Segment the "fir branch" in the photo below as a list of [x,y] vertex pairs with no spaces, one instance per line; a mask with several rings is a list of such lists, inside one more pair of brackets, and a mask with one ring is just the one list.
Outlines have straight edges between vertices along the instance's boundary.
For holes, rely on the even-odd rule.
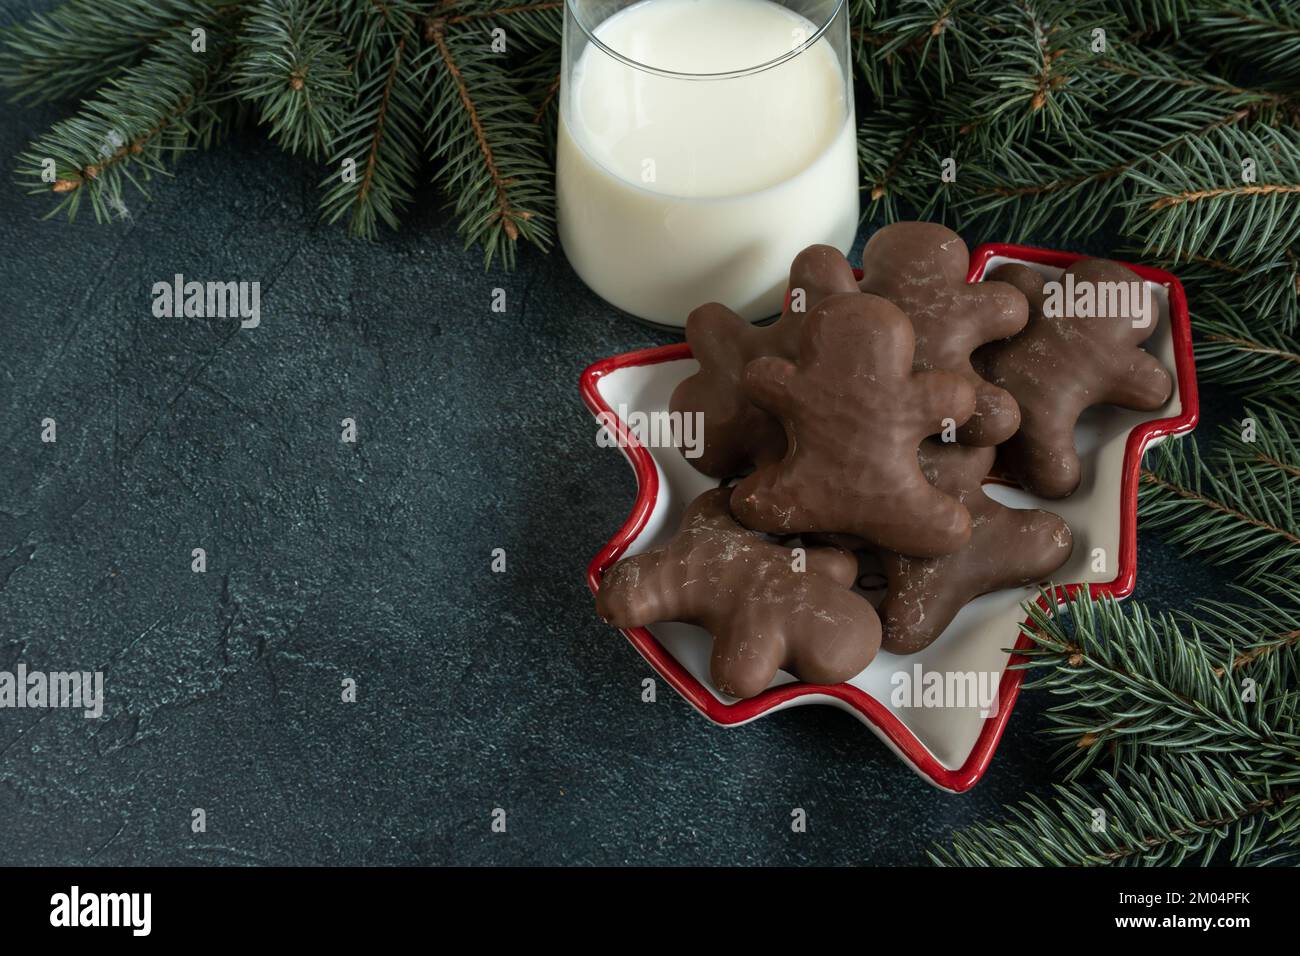
[[[871,43],[874,36],[871,32],[870,25],[875,18],[877,10],[875,0],[848,0],[848,10],[850,45],[850,55],[856,67],[862,71],[864,77],[870,78],[874,71],[875,64],[870,58]],[[872,85],[873,93],[879,94],[883,87]]]
[[1183,47],[1166,50],[1141,42],[1122,41],[1108,44],[1106,54],[1090,61],[1083,80],[1105,90],[1104,99],[1093,121],[1104,129],[1121,122],[1139,122],[1156,117],[1167,128],[1175,128],[1190,132],[1215,126],[1206,118],[1246,110],[1245,118],[1273,125],[1295,125],[1300,104],[1295,93],[1235,83],[1209,68]]
[[1152,467],[1142,469],[1138,512],[1151,528],[1164,531],[1169,540],[1215,564],[1236,564],[1246,584],[1268,573],[1300,575],[1300,483],[1277,490],[1261,487],[1256,473],[1237,451],[1221,450],[1212,463],[1204,462],[1195,442],[1165,443],[1154,452]]
[[449,33],[460,33],[462,29],[480,31],[483,43],[491,42],[491,31],[499,28],[504,31],[506,46],[504,52],[510,52],[516,44],[532,51],[558,51],[562,31],[564,0],[444,0],[435,16],[441,18]]
[[1182,29],[1193,20],[1190,0],[1101,0],[1096,6],[1100,10],[1123,18],[1128,27],[1128,34],[1144,37],[1164,31],[1177,38]]
[[[1215,665],[1216,676],[1245,672],[1257,675],[1271,688],[1295,688],[1300,669],[1300,597],[1292,580],[1274,575],[1265,575],[1259,580],[1256,590],[1240,589],[1246,600],[1242,603],[1198,602],[1193,614],[1177,614],[1189,627],[1206,626],[1206,639],[1218,642],[1216,656],[1231,663]],[[1263,660],[1271,669],[1263,672],[1256,665]]]
[[374,239],[379,221],[396,229],[400,213],[410,202],[424,145],[423,116],[427,108],[428,62],[421,62],[413,20],[404,12],[385,5],[351,22],[351,30],[374,38],[356,64],[358,83],[353,111],[331,143],[333,170],[322,185],[326,190],[321,200],[322,216],[330,223],[347,216],[349,234]]
[[75,116],[57,123],[19,156],[18,175],[30,194],[53,193],[61,200],[47,215],[65,211],[72,219],[83,201],[89,201],[98,221],[128,216],[122,189],[127,182],[144,192],[142,183],[190,148],[208,146],[225,118],[216,106],[214,86],[229,53],[232,37],[218,28],[208,29],[205,52],[193,51],[190,29],[182,26],[152,46],[150,55],[138,66],[126,68],[106,85],[98,98],[85,102]]
[[[923,74],[926,68],[936,62],[934,50],[925,48],[931,37],[930,27],[905,34],[908,24],[904,22],[891,22],[902,5],[896,0],[881,0],[879,7],[867,2],[857,3],[850,1],[850,41],[852,58],[876,100],[886,100],[905,91],[905,87]],[[931,86],[927,80],[923,85]]]
[[[1283,125],[1295,118],[1295,100],[1280,93],[1236,85],[1165,52],[1119,43],[1108,45],[1106,57],[1076,60],[1069,86],[1072,122],[1066,121],[1010,151],[997,147],[998,139],[1020,134],[995,118],[966,124],[960,132],[975,131],[977,147],[964,161],[957,183],[948,190],[963,223],[1014,236],[1049,226],[1065,237],[1089,235],[1111,221],[1111,210],[1126,208],[1140,188],[1146,171],[1159,165],[1167,154],[1237,127],[1271,123]],[[1145,240],[1138,213],[1128,212],[1129,228]],[[969,99],[971,93],[957,91],[957,99]]]
[[0,34],[0,86],[15,91],[14,100],[37,103],[80,96],[96,91],[125,68],[138,65],[157,43],[197,27],[208,27],[215,18],[240,15],[243,0],[154,0],[148,4],[135,0],[67,0],[52,11],[38,14]]
[[[1253,401],[1266,404],[1282,414],[1294,417],[1300,415],[1294,397],[1300,393],[1300,341],[1275,330],[1249,328],[1241,317],[1243,311],[1227,301],[1221,314],[1213,321],[1197,322],[1199,337],[1196,346],[1198,372],[1201,377],[1231,385]],[[1236,301],[1249,301],[1245,295]]]
[[1172,195],[1167,195],[1151,203],[1150,209],[1156,211],[1174,206],[1195,203],[1227,196],[1267,196],[1300,193],[1300,184],[1289,184],[1243,185],[1219,186],[1211,188],[1190,191],[1184,190]]
[[985,27],[1000,36],[958,87],[951,106],[952,120],[967,132],[986,138],[987,146],[1004,147],[1012,141],[1023,141],[1036,131],[1082,134],[1105,95],[1112,74],[1092,69],[1097,56],[1089,50],[1092,31],[1114,25],[1114,20],[1101,16],[1094,10],[1040,0],[1020,0],[991,13]]
[[933,188],[939,178],[939,160],[926,145],[926,134],[935,122],[938,106],[900,97],[894,101],[892,112],[870,110],[863,118],[858,131],[859,163],[865,173],[869,204],[864,210],[864,216],[873,216],[878,208],[891,223],[901,217],[901,206],[905,205],[922,216],[932,215],[935,205],[946,193]]
[[336,25],[340,32],[349,39],[353,53],[350,64],[355,69],[363,57],[377,49],[387,49],[394,33],[405,34],[414,29],[426,5],[412,0],[336,0]]
[[961,165],[952,201],[965,225],[977,223],[989,233],[1001,233],[1013,239],[1029,234],[1049,224],[1056,225],[1065,237],[1092,234],[1104,224],[1123,195],[1123,173],[1146,153],[1144,142],[1124,143],[1122,134],[1097,140],[1091,153],[1076,153],[1066,145],[1044,141],[1029,149],[1009,150],[993,161],[980,155]]
[[[1128,178],[1139,186],[1128,203],[1127,234],[1146,236],[1146,251],[1178,257],[1193,251],[1205,256],[1223,255],[1236,262],[1261,261],[1300,241],[1300,131],[1289,129],[1222,127],[1201,138],[1185,137],[1177,149],[1160,152],[1148,166],[1131,168]],[[1254,168],[1253,176],[1246,178],[1244,172],[1247,163]]]
[[1295,497],[1300,499],[1300,441],[1295,437],[1296,422],[1286,420],[1274,410],[1264,407],[1248,406],[1241,421],[1223,428],[1221,435],[1222,452],[1238,464],[1244,477],[1248,477],[1254,493],[1265,492],[1285,498]]
[[1221,0],[1205,4],[1207,8],[1198,18],[1192,33],[1195,40],[1220,53],[1238,58],[1249,65],[1293,86],[1300,77],[1300,9],[1285,3],[1270,3],[1263,0]]
[[[1037,674],[1025,687],[1043,689],[1065,701],[1047,711],[1051,735],[1065,740],[1059,754],[1070,768],[1067,779],[1079,778],[1100,756],[1109,756],[1114,767],[1134,764],[1139,757],[1167,752],[1209,755],[1235,755],[1257,763],[1257,772],[1300,773],[1300,735],[1296,735],[1293,677],[1297,660],[1292,633],[1300,629],[1300,601],[1286,590],[1277,595],[1251,596],[1248,604],[1202,603],[1195,614],[1152,615],[1139,604],[1126,610],[1112,599],[1093,600],[1081,595],[1059,612],[1032,605],[1024,630],[1033,642],[1020,666]],[[1256,621],[1266,612],[1275,633],[1246,635],[1234,620]],[[1241,681],[1248,676],[1251,693],[1245,693]]]
[[975,14],[976,0],[914,0],[889,13],[882,10],[882,16],[870,29],[880,42],[872,45],[868,55],[877,61],[890,64],[895,81],[902,77],[901,66],[905,58],[913,61],[913,77],[928,87],[932,72],[935,84],[931,91],[941,94],[956,79],[958,64],[976,58],[981,44],[987,40],[987,34],[981,29],[979,17]]
[[[1216,334],[1236,337],[1243,328],[1238,317],[1244,315],[1252,316],[1257,329],[1286,334],[1294,332],[1300,319],[1300,260],[1292,251],[1283,249],[1267,260],[1255,264],[1235,263],[1225,258],[1190,254],[1180,258],[1158,257],[1158,264],[1176,274],[1187,288],[1195,312],[1194,327],[1203,336],[1198,345],[1198,366],[1202,355],[1209,361],[1201,370],[1216,374],[1207,344]],[[1138,247],[1128,250],[1135,259],[1145,254]]]
[[1237,864],[1293,857],[1299,852],[1295,820],[1298,803],[1292,791],[1240,781],[1230,760],[1170,755],[1160,760],[1148,759],[1114,773],[1100,772],[1095,788],[1078,782],[1056,787],[1052,804],[1034,795],[1009,810],[1010,817],[1002,822],[977,824],[953,835],[950,847],[936,847],[929,856],[936,865],[949,866],[1176,866],[1195,856],[1207,864],[1221,848]]
[[429,20],[425,32],[443,68],[433,73],[428,129],[431,140],[443,144],[443,165],[436,178],[453,203],[465,245],[482,244],[487,265],[499,254],[508,269],[514,262],[516,241],[521,237],[543,248],[550,246],[552,172],[536,127],[529,123],[534,111],[512,84],[501,55],[477,37],[451,33],[445,20]]
[[559,121],[559,96],[561,85],[560,62],[560,52],[558,47],[541,50],[525,59],[514,73],[521,91],[532,109],[530,124],[538,130],[538,134],[545,148],[548,164],[553,167],[554,163]]
[[344,112],[356,94],[344,47],[344,39],[322,16],[324,8],[306,0],[260,0],[251,9],[239,39],[243,49],[234,67],[234,82],[241,96],[257,107],[261,121],[270,127],[270,136],[288,150],[314,158],[324,152],[341,125]]
[[[1034,796],[1010,810],[1010,820],[976,826],[957,834],[950,849],[936,849],[931,858],[944,865],[1174,865],[1197,853],[1207,862],[1221,849],[1235,863],[1272,861],[1300,851],[1300,723],[1297,719],[1295,681],[1300,633],[1300,602],[1287,579],[1273,576],[1264,582],[1272,597],[1253,598],[1245,605],[1203,604],[1193,614],[1152,616],[1138,605],[1125,610],[1110,597],[1095,601],[1083,591],[1058,611],[1048,600],[1027,607],[1031,619],[1023,628],[1033,647],[1021,652],[1036,676],[1027,686],[1046,690],[1065,701],[1048,712],[1053,734],[1065,739],[1063,751],[1071,771],[1052,804]],[[1262,615],[1286,630],[1260,637],[1257,622]],[[1111,756],[1111,769],[1094,770],[1097,757]]]
[[[1256,111],[1253,105],[1239,106],[1226,113],[1206,109],[1206,103],[1198,103],[1185,111],[1163,116],[1154,121],[1118,120],[1112,128],[1096,128],[1089,138],[1089,149],[1081,153],[1072,142],[1044,140],[1025,149],[997,157],[994,162],[968,163],[955,201],[966,220],[979,219],[987,227],[1009,229],[1013,236],[1052,224],[1062,236],[1081,236],[1093,233],[1109,221],[1112,210],[1129,205],[1133,182],[1145,165],[1158,162],[1167,153],[1189,142],[1212,135],[1216,130],[1249,121]],[[1141,229],[1140,216],[1129,214],[1130,229]]]

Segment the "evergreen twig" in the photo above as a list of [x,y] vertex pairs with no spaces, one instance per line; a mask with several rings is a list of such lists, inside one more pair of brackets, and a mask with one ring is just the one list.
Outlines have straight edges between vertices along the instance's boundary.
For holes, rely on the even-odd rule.
[[1009,810],[1008,820],[978,824],[955,834],[949,847],[936,847],[930,854],[935,864],[950,866],[1175,866],[1193,857],[1207,863],[1224,847],[1233,863],[1280,862],[1300,855],[1295,819],[1300,802],[1292,790],[1242,782],[1231,761],[1196,756],[1171,756],[1164,760],[1147,759],[1113,773],[1099,770],[1096,788],[1078,782],[1056,786],[1054,802],[1033,795]]
[[[435,74],[429,125],[431,139],[445,144],[450,159],[438,179],[453,202],[466,245],[481,244],[488,265],[498,253],[512,266],[515,241],[522,237],[545,249],[550,243],[550,166],[535,123],[530,121],[534,113],[523,94],[514,90],[495,53],[478,41],[457,39],[442,20],[434,19],[425,29],[444,68]],[[462,157],[474,157],[476,161],[456,161]]]
[[373,239],[379,222],[396,229],[400,213],[411,201],[425,143],[423,121],[428,95],[428,59],[422,60],[412,12],[404,4],[384,5],[362,10],[346,25],[352,33],[369,37],[355,63],[357,94],[344,123],[331,142],[330,172],[323,184],[322,214],[329,223],[346,217],[350,234]]
[[1265,126],[1254,129],[1226,126],[1211,131],[1206,137],[1185,137],[1177,149],[1159,153],[1148,167],[1133,167],[1129,177],[1138,187],[1127,205],[1131,213],[1126,229],[1129,235],[1146,235],[1146,251],[1178,257],[1194,252],[1205,257],[1222,256],[1242,264],[1268,258],[1300,241],[1300,131],[1289,128],[1273,129]]
[[[1109,597],[1096,602],[1083,592],[1058,612],[1029,605],[1027,666],[1039,675],[1028,685],[1049,691],[1065,701],[1048,712],[1054,735],[1064,738],[1063,754],[1071,769],[1052,803],[1034,795],[1008,810],[1007,820],[968,827],[930,855],[940,865],[1032,865],[1039,866],[1176,865],[1195,855],[1207,863],[1222,851],[1234,863],[1278,862],[1300,856],[1300,725],[1297,721],[1295,681],[1300,635],[1300,605],[1289,587],[1280,602],[1249,605],[1203,604],[1194,615],[1152,616],[1139,606],[1125,611]],[[1288,630],[1260,636],[1253,625],[1259,613],[1275,613]],[[1099,756],[1109,756],[1109,769],[1094,766]]]
[[90,203],[98,221],[129,216],[122,190],[128,182],[143,192],[143,181],[166,170],[167,165],[188,149],[208,145],[217,134],[226,116],[218,106],[215,85],[231,49],[231,35],[215,29],[206,36],[206,49],[196,53],[189,30],[181,26],[153,43],[148,56],[138,65],[125,68],[107,84],[100,96],[84,103],[78,115],[57,123],[19,156],[18,176],[32,194],[53,193],[59,200],[49,215],[65,210],[72,218],[85,200]]
[[1253,330],[1233,311],[1214,322],[1203,322],[1198,329],[1200,336],[1196,352],[1199,372],[1203,377],[1230,384],[1243,391],[1251,401],[1267,405],[1282,416],[1300,416],[1294,397],[1300,392],[1300,341],[1278,332]]
[[28,21],[11,27],[0,36],[0,86],[12,91],[16,101],[45,102],[86,95],[98,90],[125,68],[138,65],[158,41],[241,14],[241,0],[155,0],[146,4],[135,0],[68,0],[50,12],[34,14]]
[[1233,0],[1209,5],[1196,21],[1193,33],[1194,39],[1223,54],[1247,60],[1266,73],[1293,86],[1300,78],[1300,11],[1294,5],[1269,3],[1264,0]]
[[[1300,581],[1300,479],[1275,487],[1264,481],[1251,456],[1231,447],[1220,449],[1211,462],[1204,461],[1196,442],[1161,445],[1154,453],[1150,467],[1142,470],[1139,512],[1149,529],[1161,530],[1171,541],[1215,564],[1235,566],[1242,580],[1249,584],[1268,574],[1289,574]],[[1288,447],[1288,461],[1296,458],[1295,443],[1277,417],[1271,420],[1283,433],[1271,439]]]
[[355,95],[343,38],[322,15],[322,7],[313,5],[311,0],[260,0],[251,9],[239,39],[243,49],[234,70],[234,83],[241,96],[258,107],[261,120],[270,126],[270,136],[288,150],[315,158],[325,151],[342,124],[344,113]]

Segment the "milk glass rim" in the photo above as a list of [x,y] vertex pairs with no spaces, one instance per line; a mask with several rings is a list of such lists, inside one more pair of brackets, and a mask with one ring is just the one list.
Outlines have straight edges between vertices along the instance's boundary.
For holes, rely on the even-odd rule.
[[837,0],[833,9],[814,33],[798,46],[777,57],[753,66],[731,71],[712,73],[698,73],[675,71],[651,66],[630,58],[609,46],[595,35],[594,29],[587,26],[577,8],[578,0],[565,0],[565,5],[573,20],[590,42],[603,52],[622,63],[637,70],[669,78],[688,80],[718,80],[738,78],[759,73],[780,65],[798,56],[821,39],[842,11],[848,0]]

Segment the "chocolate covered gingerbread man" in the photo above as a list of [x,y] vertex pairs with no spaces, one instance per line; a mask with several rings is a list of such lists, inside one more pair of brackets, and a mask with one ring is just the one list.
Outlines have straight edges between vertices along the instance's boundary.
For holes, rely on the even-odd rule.
[[935,222],[898,222],[878,230],[867,243],[863,253],[862,291],[881,296],[898,306],[912,321],[916,339],[914,365],[917,370],[944,369],[960,375],[976,388],[976,410],[956,434],[960,443],[984,446],[1002,443],[1016,432],[1020,418],[1016,400],[1005,390],[984,380],[972,366],[971,355],[978,347],[1017,334],[1027,323],[1028,309],[1024,294],[1012,285],[996,281],[968,283],[969,255],[964,241],[953,231]]
[[1071,530],[1061,517],[1043,510],[1007,508],[984,493],[981,486],[995,459],[996,449],[946,444],[928,439],[922,446],[918,458],[923,472],[935,487],[956,498],[970,511],[973,532],[967,544],[958,551],[935,558],[915,558],[888,551],[879,553],[887,583],[887,594],[879,610],[883,628],[883,648],[896,654],[909,654],[922,650],[939,637],[961,608],[978,596],[996,590],[1027,585],[1046,579],[1068,559],[1073,549]]
[[685,414],[701,413],[703,420],[701,454],[690,461],[699,471],[720,479],[743,473],[755,464],[778,460],[785,450],[785,431],[772,416],[752,404],[742,390],[743,371],[747,362],[762,356],[796,357],[801,323],[807,312],[830,294],[857,290],[854,274],[845,257],[832,247],[816,244],[802,251],[793,262],[790,277],[790,299],[780,319],[766,327],[753,326],[724,305],[709,303],[693,311],[686,322],[686,339],[701,369],[680,383],[672,394],[669,405],[671,412]]
[[735,486],[731,503],[733,513],[745,526],[774,533],[841,532],[856,535],[879,547],[920,556],[942,555],[964,546],[970,535],[970,515],[958,501],[927,483],[917,462],[917,451],[922,439],[968,420],[975,406],[974,389],[965,379],[949,371],[913,371],[914,336],[910,319],[891,303],[872,294],[831,295],[803,320],[798,363],[774,356],[751,361],[745,375],[746,392],[755,403],[773,413],[785,424],[790,445],[783,460],[765,465]]
[[667,620],[698,624],[714,637],[710,673],[718,691],[738,698],[752,697],[766,688],[781,668],[812,684],[838,683],[854,676],[870,664],[880,645],[880,622],[870,602],[851,590],[857,571],[857,560],[847,552],[826,548],[807,548],[801,555],[739,525],[727,509],[731,490],[722,487],[702,494],[687,507],[678,531],[665,547],[622,560],[607,571],[597,595],[597,611],[605,621],[621,628],[640,627]]
[[1156,305],[1141,279],[1125,266],[1105,260],[1084,258],[1072,265],[1052,288],[1041,273],[1020,264],[1006,264],[993,271],[992,278],[1016,285],[1029,300],[1030,320],[1021,334],[982,349],[975,358],[985,378],[1013,394],[1021,410],[1021,429],[1001,448],[1001,464],[1031,492],[1049,499],[1071,495],[1081,483],[1081,463],[1074,444],[1074,428],[1081,413],[1089,406],[1106,403],[1137,410],[1154,411],[1170,399],[1172,379],[1159,360],[1139,347],[1154,331],[1158,317]]

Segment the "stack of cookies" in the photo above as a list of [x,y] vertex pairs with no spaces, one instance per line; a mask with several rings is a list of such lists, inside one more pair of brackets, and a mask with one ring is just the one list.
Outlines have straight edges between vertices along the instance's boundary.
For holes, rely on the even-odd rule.
[[[915,653],[936,640],[963,606],[982,593],[1044,581],[1066,561],[1073,547],[1066,521],[1045,510],[1008,508],[984,494],[981,484],[995,466],[1041,498],[1066,498],[1082,481],[1073,428],[1085,407],[1107,403],[1149,412],[1165,404],[1173,386],[1167,370],[1139,346],[1156,328],[1157,308],[1135,273],[1114,262],[1080,259],[1054,285],[1025,265],[1004,264],[979,283],[966,282],[970,256],[960,236],[938,224],[904,221],[879,230],[866,245],[861,280],[837,250],[811,246],[793,262],[787,306],[775,324],[756,328],[719,303],[702,306],[690,315],[685,334],[701,369],[678,385],[669,404],[675,413],[698,414],[703,424],[703,453],[689,461],[721,484],[689,505],[680,529],[666,547],[622,560],[606,573],[596,600],[603,619],[623,629],[671,620],[699,624],[713,636],[712,677],[719,691],[738,698],[756,695],[783,669],[810,683],[838,683],[868,666],[880,647],[897,654]],[[874,554],[887,580],[879,609],[857,590],[858,557],[853,551]]]

